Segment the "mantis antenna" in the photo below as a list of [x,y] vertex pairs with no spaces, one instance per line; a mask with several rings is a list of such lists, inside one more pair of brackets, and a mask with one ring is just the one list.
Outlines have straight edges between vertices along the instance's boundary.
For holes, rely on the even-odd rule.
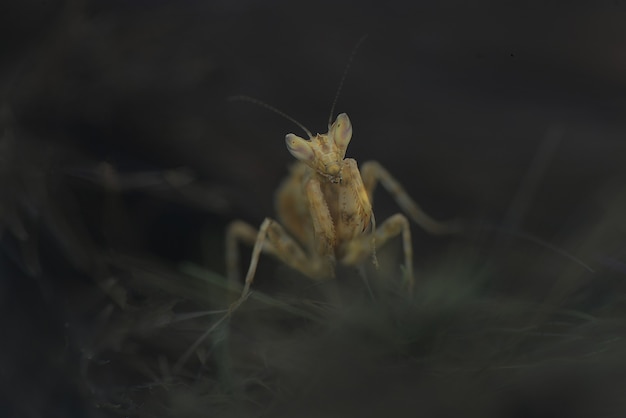
[[[291,116],[275,107],[252,97],[244,95],[236,95],[228,98],[229,101],[243,101],[255,104],[265,108],[279,115],[295,124],[306,133],[310,140],[313,138],[312,132],[301,123]],[[345,81],[353,60],[360,46],[366,39],[368,35],[366,34],[362,36],[354,47],[348,60],[334,98],[332,104],[328,123],[329,131],[332,124],[334,111]]]
[[345,68],[334,98],[332,104],[328,123],[329,131],[333,121],[333,116],[337,101],[341,92],[346,78],[350,68],[353,60],[358,50],[361,45],[366,39],[368,35],[366,34],[362,36],[354,47],[349,58]]
[[258,105],[267,109],[281,116],[295,124],[299,127],[308,135],[309,139],[313,138],[312,132],[294,118],[282,111],[262,101],[249,96],[241,95],[229,97],[228,101],[244,101],[252,103]]

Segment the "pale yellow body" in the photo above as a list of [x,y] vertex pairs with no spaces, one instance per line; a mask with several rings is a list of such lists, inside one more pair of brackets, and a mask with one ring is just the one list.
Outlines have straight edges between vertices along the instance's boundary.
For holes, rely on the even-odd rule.
[[238,243],[242,241],[254,247],[240,302],[249,293],[261,252],[271,254],[289,266],[316,280],[335,277],[335,266],[338,261],[346,265],[356,265],[362,262],[370,255],[376,264],[375,248],[395,236],[402,234],[404,253],[404,270],[410,287],[413,283],[412,246],[409,222],[403,214],[393,215],[377,228],[375,222],[371,203],[375,186],[379,182],[384,186],[410,218],[426,230],[434,234],[454,232],[456,227],[437,222],[425,214],[383,167],[376,162],[367,162],[359,169],[355,160],[343,158],[352,135],[352,127],[347,115],[341,113],[330,127],[328,134],[319,134],[306,140],[289,133],[286,138],[287,148],[299,161],[292,167],[290,175],[281,185],[276,194],[277,221],[267,217],[258,230],[241,221],[235,221],[229,226],[226,236],[226,249],[228,276],[233,281],[239,280],[239,256]]

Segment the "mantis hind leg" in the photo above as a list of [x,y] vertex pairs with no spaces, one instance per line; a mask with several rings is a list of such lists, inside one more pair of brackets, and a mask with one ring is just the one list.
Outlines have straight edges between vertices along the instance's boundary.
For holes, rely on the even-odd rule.
[[361,172],[366,191],[371,202],[375,187],[380,182],[408,217],[426,231],[434,235],[441,235],[459,232],[462,226],[457,222],[440,222],[435,220],[423,211],[423,209],[413,200],[402,186],[381,164],[375,161],[368,161],[362,165]]

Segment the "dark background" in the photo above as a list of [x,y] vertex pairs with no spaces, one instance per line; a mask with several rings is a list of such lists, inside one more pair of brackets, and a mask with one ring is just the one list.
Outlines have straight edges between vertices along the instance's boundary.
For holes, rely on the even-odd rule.
[[[116,297],[106,284],[111,277],[124,277],[122,266],[106,261],[109,254],[140,256],[170,266],[189,260],[219,274],[224,273],[222,244],[225,225],[235,218],[255,224],[273,213],[273,193],[292,160],[282,141],[287,132],[302,134],[294,124],[259,106],[227,99],[243,93],[280,108],[315,132],[326,132],[329,111],[345,68],[360,37],[368,35],[352,61],[334,113],[348,112],[355,130],[347,155],[360,162],[375,159],[387,167],[430,214],[439,219],[459,218],[518,231],[566,252],[580,263],[622,266],[624,222],[621,216],[626,168],[626,3],[620,1],[570,2],[473,1],[418,2],[158,1],[23,1],[0,4],[0,94],[4,135],[0,148],[0,224],[2,228],[2,355],[8,360],[2,369],[7,416],[87,416],[99,386],[86,388],[79,360],[96,337],[101,311],[114,299],[122,311],[145,294]],[[440,247],[415,228],[418,264]],[[381,192],[374,201],[379,220],[398,210],[390,197]],[[272,277],[272,267],[261,271]]]

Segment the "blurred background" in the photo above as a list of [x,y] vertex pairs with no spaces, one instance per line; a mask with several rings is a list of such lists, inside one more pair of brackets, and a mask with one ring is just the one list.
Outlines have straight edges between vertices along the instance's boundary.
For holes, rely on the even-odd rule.
[[[626,3],[618,0],[589,2],[374,2],[27,0],[0,5],[0,200],[0,324],[0,415],[10,417],[194,416],[415,416],[509,416],[514,417],[619,416],[626,411],[621,395],[626,389],[626,367],[623,363],[626,183]],[[302,279],[270,259],[262,258],[257,279],[258,290],[277,299],[253,301],[230,331],[213,311],[225,308],[233,297],[224,280],[224,230],[236,218],[256,225],[273,214],[274,192],[293,160],[283,145],[285,133],[303,134],[296,125],[262,107],[228,98],[245,94],[283,110],[314,132],[325,132],[333,100],[348,61],[350,66],[334,112],[349,114],[355,132],[347,154],[360,162],[375,159],[388,169],[427,212],[437,219],[465,219],[470,231],[455,237],[430,237],[413,224],[416,267],[421,278],[417,300],[411,301],[384,287],[374,309],[364,294],[349,312],[327,308],[329,295]],[[374,204],[378,222],[399,210],[390,196],[379,189]],[[399,270],[398,243],[391,243],[388,264]],[[360,281],[339,292],[361,292]],[[368,36],[351,60],[355,45],[364,35]],[[337,335],[329,323],[347,331]]]

